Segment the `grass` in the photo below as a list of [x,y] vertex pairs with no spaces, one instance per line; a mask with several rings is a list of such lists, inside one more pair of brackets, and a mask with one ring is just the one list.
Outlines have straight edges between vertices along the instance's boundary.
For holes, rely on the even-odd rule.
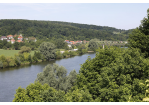
[[[15,54],[19,54],[17,53],[21,50],[6,50],[0,49],[0,55],[9,56],[14,57]],[[34,51],[32,51],[29,53],[33,56],[34,55]]]

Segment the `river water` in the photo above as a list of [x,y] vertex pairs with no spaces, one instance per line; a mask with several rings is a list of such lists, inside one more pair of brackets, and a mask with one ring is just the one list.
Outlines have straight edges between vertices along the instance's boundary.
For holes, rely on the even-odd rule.
[[87,59],[89,55],[92,59],[93,58],[95,57],[95,53],[88,53],[80,56],[78,56],[57,60],[55,60],[47,62],[42,62],[34,64],[22,66],[18,67],[8,68],[0,70],[0,102],[12,102],[13,98],[14,100],[14,94],[17,92],[15,91],[20,85],[22,88],[26,88],[30,83],[34,83],[35,79],[37,78],[37,74],[41,72],[42,72],[43,68],[48,64],[52,64],[55,63],[61,65],[59,66],[63,66],[67,69],[67,73],[68,75],[71,70],[75,69],[78,74],[81,66],[79,65],[82,64],[87,60]]

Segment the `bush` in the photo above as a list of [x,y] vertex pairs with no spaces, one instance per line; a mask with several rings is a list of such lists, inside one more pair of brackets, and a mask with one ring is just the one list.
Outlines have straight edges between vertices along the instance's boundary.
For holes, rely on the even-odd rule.
[[38,60],[36,56],[33,56],[32,58],[32,62],[38,62]]
[[7,62],[3,62],[3,68],[5,68],[9,66]]
[[82,52],[83,54],[88,52],[87,51],[86,49],[82,49]]
[[59,50],[58,52],[57,50],[56,55],[56,59],[61,59],[62,57],[62,55]]
[[12,67],[16,65],[15,62],[15,60],[11,59],[10,63],[9,64],[10,67]]
[[22,46],[19,52],[21,54],[23,54],[25,52],[30,53],[31,49],[30,47]]
[[30,54],[26,52],[23,53],[24,59],[24,61],[28,61],[29,56]]
[[21,63],[21,61],[19,55],[15,55],[15,63],[16,65],[20,65]]
[[3,66],[3,62],[1,60],[0,62],[0,68],[4,67]]

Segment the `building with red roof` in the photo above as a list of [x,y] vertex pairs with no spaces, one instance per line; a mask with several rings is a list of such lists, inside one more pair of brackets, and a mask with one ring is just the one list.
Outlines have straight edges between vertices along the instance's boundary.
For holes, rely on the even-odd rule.
[[18,40],[21,40],[22,42],[23,38],[23,37],[19,35]]
[[13,37],[13,35],[7,35],[8,40],[9,39],[12,39]]
[[11,44],[15,43],[15,40],[13,39],[11,39]]
[[17,40],[17,42],[24,42],[21,40]]

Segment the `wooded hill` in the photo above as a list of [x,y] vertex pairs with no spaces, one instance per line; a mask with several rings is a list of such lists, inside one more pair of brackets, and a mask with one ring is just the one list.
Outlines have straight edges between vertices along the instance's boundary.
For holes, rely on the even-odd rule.
[[44,21],[30,20],[12,19],[3,19],[5,20],[0,20],[0,36],[4,36],[12,34],[12,35],[21,33],[24,37],[28,37],[33,36],[37,38],[37,40],[40,39],[48,39],[53,40],[59,38],[70,40],[85,40],[89,41],[90,39],[97,38],[101,40],[115,40],[126,41],[128,37],[128,34],[132,32],[133,29],[129,30],[116,29],[116,28],[104,26],[89,25],[85,24],[71,23],[66,22],[50,21]]

